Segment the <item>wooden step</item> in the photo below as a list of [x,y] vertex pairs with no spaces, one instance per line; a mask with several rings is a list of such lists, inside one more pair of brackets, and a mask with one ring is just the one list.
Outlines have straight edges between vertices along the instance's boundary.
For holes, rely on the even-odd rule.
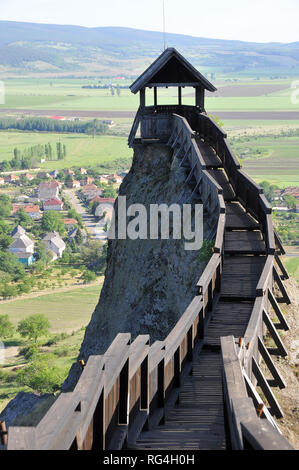
[[236,196],[234,191],[223,169],[215,169],[213,170],[207,170],[211,177],[213,177],[218,184],[222,187],[223,191],[223,196],[225,201],[230,201],[235,200]]
[[218,155],[216,153],[210,146],[205,143],[198,137],[195,138],[196,142],[207,168],[219,168],[223,166],[222,162]]
[[261,230],[255,231],[227,231],[225,234],[225,254],[266,254],[266,246],[264,240],[263,241]]
[[225,256],[221,281],[221,286],[220,299],[223,300],[241,299],[242,300],[254,300],[256,296],[256,288],[266,260],[266,256]]
[[239,202],[227,202],[226,207],[226,226],[225,226],[227,230],[244,230],[242,229],[251,230],[260,228],[259,224],[252,216],[247,213]]

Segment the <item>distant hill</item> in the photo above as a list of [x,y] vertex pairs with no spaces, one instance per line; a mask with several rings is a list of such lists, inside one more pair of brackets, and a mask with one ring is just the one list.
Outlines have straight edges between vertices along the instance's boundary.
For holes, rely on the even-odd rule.
[[[93,75],[111,75],[118,73],[133,76],[141,72],[162,50],[162,33],[128,28],[111,27],[88,28],[77,26],[70,26],[0,21],[0,74],[13,73],[24,74],[43,73]],[[220,71],[224,73],[239,72],[263,73],[266,69],[268,73],[287,74],[299,73],[299,42],[287,44],[275,43],[262,44],[239,41],[199,38],[185,35],[167,34],[167,45],[175,47],[197,66],[210,71]]]

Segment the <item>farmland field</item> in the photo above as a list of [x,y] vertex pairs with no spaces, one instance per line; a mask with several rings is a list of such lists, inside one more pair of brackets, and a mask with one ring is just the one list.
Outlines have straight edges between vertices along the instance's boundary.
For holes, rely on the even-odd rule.
[[93,137],[85,134],[63,134],[28,132],[24,133],[20,132],[13,132],[0,131],[0,160],[9,160],[13,158],[13,151],[16,146],[20,151],[33,145],[51,143],[54,149],[58,141],[66,145],[67,152],[67,156],[65,160],[55,161],[49,161],[41,163],[40,167],[47,169],[60,169],[75,166],[86,166],[99,164],[105,162],[110,162],[117,159],[131,157],[133,152],[127,147],[127,138],[119,136],[97,136]]
[[[25,79],[21,80],[13,79],[5,80],[6,96],[5,103],[0,108],[39,109],[55,110],[60,109],[63,115],[63,110],[81,111],[86,110],[136,110],[139,103],[138,95],[133,95],[129,89],[121,89],[120,96],[112,95],[108,89],[86,89],[81,86],[100,84],[95,80],[80,79]],[[206,108],[210,110],[227,111],[283,111],[299,111],[299,107],[294,107],[290,98],[292,90],[290,80],[271,80],[257,83],[250,81],[233,84],[222,82],[215,82],[216,87],[220,89],[214,94],[208,94],[206,100]],[[168,104],[177,103],[177,92],[174,88],[158,90],[158,101]],[[183,93],[183,104],[194,104],[194,90],[186,88]],[[153,91],[147,91],[147,104],[153,104]],[[101,85],[109,83],[112,80],[104,80]],[[120,85],[129,85],[130,81],[125,81]]]
[[44,314],[49,320],[51,324],[50,332],[71,332],[80,328],[88,324],[94,309],[98,301],[100,293],[100,285],[86,287],[70,290],[66,292],[41,295],[37,297],[27,299],[17,300],[0,304],[0,314],[7,314],[14,325],[27,316],[34,314]]

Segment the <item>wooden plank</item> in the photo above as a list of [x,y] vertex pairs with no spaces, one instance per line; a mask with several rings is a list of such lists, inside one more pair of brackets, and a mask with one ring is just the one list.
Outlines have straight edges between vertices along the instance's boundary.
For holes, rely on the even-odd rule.
[[256,289],[256,295],[258,296],[262,296],[266,295],[266,293],[267,289],[271,289],[272,287],[271,283],[274,263],[274,256],[272,255],[268,255],[260,278]]
[[268,421],[264,420],[260,420],[257,422],[242,422],[241,425],[242,429],[242,433],[245,439],[250,446],[255,450],[265,450],[269,451],[277,450],[282,451],[291,450],[295,450],[283,435],[277,432],[277,431]]
[[279,302],[283,302],[287,304],[291,304],[291,302],[287,292],[279,275],[274,265],[273,271],[274,277],[274,279],[276,282],[281,292],[282,296],[283,297],[278,299]]
[[264,361],[272,375],[276,385],[281,389],[285,388],[287,386],[286,385],[283,379],[275,366],[274,362],[273,362],[271,357],[261,338],[258,335],[258,349]]
[[268,401],[271,408],[271,413],[277,417],[277,418],[281,418],[283,417],[283,413],[280,407],[278,402],[275,397],[271,389],[260,368],[254,357],[252,357],[252,369],[253,373],[257,380],[258,384],[259,385]]
[[279,256],[278,254],[275,254],[275,260],[280,269],[282,274],[280,276],[282,280],[289,279],[289,275]]
[[72,443],[76,436],[79,425],[82,419],[81,410],[81,395],[77,392],[70,393],[62,393],[57,399],[40,422],[36,428],[36,448],[41,450],[68,449],[71,447]]
[[105,367],[105,397],[108,395],[115,382],[128,358],[131,337],[131,333],[119,333],[114,340],[104,355]]
[[103,391],[105,380],[105,373],[103,369],[104,365],[104,360],[103,356],[89,356],[87,363],[74,390],[74,393],[78,393],[81,398],[81,408],[82,420],[80,424],[80,428],[77,433],[78,445],[81,448],[96,409]]
[[150,335],[139,335],[130,346],[129,354],[130,360],[130,370],[129,375],[130,379],[133,377],[137,370],[139,368],[146,357],[148,355],[150,346],[149,347],[150,339]]
[[26,427],[24,426],[20,427],[10,426],[9,428],[8,437],[7,450],[37,450],[38,448],[36,445],[36,427]]
[[[290,329],[288,324],[271,290],[269,288],[268,293],[268,297],[273,309],[274,310],[276,314],[278,319],[279,319],[280,323],[279,327],[287,331]],[[278,328],[277,324],[276,327],[277,328]]]
[[256,409],[260,406],[263,405],[262,411],[261,418],[266,418],[271,424],[279,433],[281,433],[279,428],[271,414],[261,398],[257,392],[254,386],[245,371],[243,369],[243,374],[246,385],[247,391],[249,396],[253,399],[254,405]]
[[271,335],[278,349],[280,355],[284,357],[287,356],[287,352],[284,345],[277,332],[274,325],[269,316],[265,310],[263,310],[263,320]]

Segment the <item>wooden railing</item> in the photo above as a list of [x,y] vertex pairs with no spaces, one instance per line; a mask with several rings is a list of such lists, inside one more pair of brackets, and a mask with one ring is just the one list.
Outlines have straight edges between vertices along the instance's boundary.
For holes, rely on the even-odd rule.
[[[36,427],[9,427],[7,449],[120,449],[135,442],[141,431],[163,421],[166,406],[175,402],[183,376],[190,371],[193,356],[203,342],[205,324],[220,291],[224,251],[225,207],[221,188],[206,170],[205,164],[195,140],[195,132],[214,147],[221,159],[236,193],[246,208],[263,226],[268,256],[257,290],[257,296],[253,313],[247,328],[244,340],[239,340],[240,347],[237,352],[234,338],[221,338],[223,361],[223,378],[232,448],[266,448],[270,446],[267,436],[271,436],[271,446],[275,448],[289,448],[288,444],[274,426],[274,421],[269,418],[266,409],[262,412],[271,422],[258,418],[248,389],[260,350],[261,324],[269,321],[266,315],[268,302],[277,309],[272,297],[272,284],[275,271],[274,262],[275,240],[270,216],[271,211],[259,187],[243,173],[227,142],[225,133],[208,117],[190,106],[147,108],[146,113],[137,115],[130,138],[132,144],[140,121],[147,133],[146,138],[151,138],[151,130],[157,128],[155,121],[164,120],[162,136],[174,150],[174,155],[180,157],[182,165],[186,164],[190,170],[187,180],[195,180],[194,195],[200,186],[205,209],[210,213],[211,233],[216,225],[214,252],[197,284],[199,291],[173,329],[164,341],[157,341],[150,345],[149,335],[140,335],[132,343],[130,334],[119,333],[105,354],[101,356],[90,356],[73,392],[61,394],[45,416]],[[244,373],[250,381],[245,385]],[[244,418],[243,408],[249,416]]]

